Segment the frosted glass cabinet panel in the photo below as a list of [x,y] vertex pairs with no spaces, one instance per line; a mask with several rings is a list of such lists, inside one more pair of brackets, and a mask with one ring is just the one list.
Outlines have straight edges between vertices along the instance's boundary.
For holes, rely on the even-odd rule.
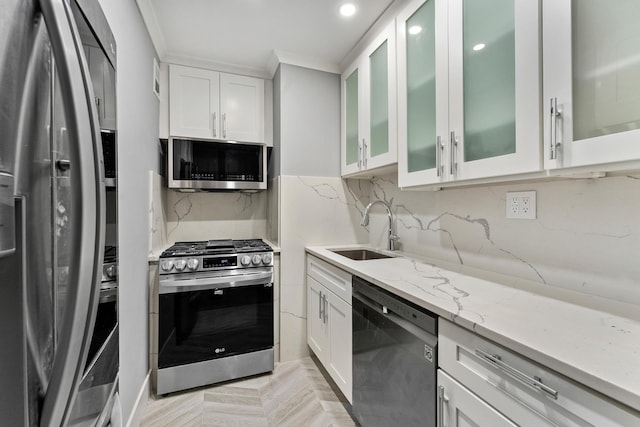
[[342,76],[343,110],[342,162],[341,169],[343,176],[355,176],[368,177],[379,173],[384,174],[396,168],[397,158],[396,66],[395,45],[395,23],[392,23],[378,35],[351,66],[346,69]]
[[463,0],[463,76],[464,110],[464,162],[515,153],[516,148],[515,121],[516,108],[515,103],[515,61],[514,0],[487,0],[483,1]]
[[359,129],[360,117],[359,106],[360,102],[359,79],[359,68],[356,66],[354,70],[350,71],[343,83],[344,98],[343,103],[345,135],[343,138],[345,140],[343,152],[343,174],[353,172],[359,171],[361,166],[361,158],[360,133]]
[[406,22],[406,53],[407,111],[407,151],[408,171],[412,172],[436,168],[436,85],[435,30],[434,26],[435,16],[435,0],[430,0],[421,6]]
[[389,85],[388,60],[388,44],[386,40],[383,44],[377,48],[369,58],[370,72],[370,82],[369,86],[370,100],[369,104],[370,112],[370,153],[372,157],[389,152],[389,98],[388,89]]
[[638,21],[640,14],[640,3],[636,0],[619,0],[614,2],[603,0],[545,0],[543,28],[544,44],[544,93],[547,113],[545,119],[545,158],[547,167],[554,168],[581,166],[635,160],[640,159],[640,31]]

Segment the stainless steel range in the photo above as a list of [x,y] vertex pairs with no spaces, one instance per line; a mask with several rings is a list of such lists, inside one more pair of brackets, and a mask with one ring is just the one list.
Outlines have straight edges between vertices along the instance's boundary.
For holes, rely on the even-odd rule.
[[271,371],[274,367],[273,340],[273,249],[260,239],[248,240],[215,240],[192,242],[178,242],[160,255],[158,343],[158,366],[156,382],[156,393],[162,394]]

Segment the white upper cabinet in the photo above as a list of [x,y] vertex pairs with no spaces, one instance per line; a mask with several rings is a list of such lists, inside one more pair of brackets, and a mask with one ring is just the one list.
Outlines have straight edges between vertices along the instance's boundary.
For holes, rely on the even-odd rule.
[[170,64],[169,69],[169,136],[177,136],[195,138],[229,140],[237,140],[245,142],[264,142],[264,80],[260,79]]
[[231,74],[220,73],[220,104],[222,139],[256,142],[264,142],[264,80],[255,78]]
[[640,159],[640,28],[637,21],[640,16],[640,3],[636,0],[621,0],[613,2],[604,0],[544,0],[543,7],[544,111],[545,167],[549,169],[576,167],[636,160]]
[[376,171],[382,172],[394,167],[397,161],[396,62],[395,23],[392,23],[369,45],[355,62],[344,71],[342,78],[342,106],[343,116],[342,125],[341,170],[343,176],[356,175],[365,171],[369,176]]
[[398,88],[399,186],[404,187],[439,184],[448,182],[541,171],[540,103],[540,11],[539,0],[489,0],[482,2],[467,0],[415,0],[397,18],[398,40]]

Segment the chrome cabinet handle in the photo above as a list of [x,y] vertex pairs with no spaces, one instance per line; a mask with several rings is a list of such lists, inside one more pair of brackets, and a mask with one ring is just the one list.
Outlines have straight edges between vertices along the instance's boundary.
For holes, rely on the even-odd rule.
[[360,145],[358,145],[359,152],[358,155],[358,168],[359,170],[362,166],[362,146]]
[[323,310],[323,304],[322,293],[323,292],[319,291],[319,301],[318,305],[319,309],[319,319],[322,320],[323,316],[322,312]]
[[216,113],[215,111],[212,115],[212,124],[213,136],[214,138],[217,137],[216,122]]
[[[78,204],[71,237],[71,259],[76,260],[71,264],[65,314],[60,330],[57,353],[54,360],[41,414],[41,427],[67,425],[71,410],[69,403],[82,378],[99,296],[99,280],[104,248],[105,196],[103,181],[101,142],[99,131],[99,121],[93,98],[94,94],[90,84],[91,80],[87,65],[81,57],[82,46],[69,4],[66,0],[41,0],[40,5],[44,21],[56,62],[70,143],[70,159],[74,164],[75,181],[79,184],[72,187],[72,199]],[[21,120],[25,120],[25,112],[21,110]]]
[[436,142],[436,169],[437,175],[439,178],[442,174],[442,158],[441,160],[442,154],[441,152],[444,148],[444,144],[442,144],[441,137],[437,135]]
[[500,356],[495,355],[491,355],[477,348],[474,353],[482,360],[490,364],[524,385],[538,391],[544,392],[549,397],[555,400],[558,398],[558,392],[542,383],[540,379],[536,377],[532,377],[523,373],[515,368],[503,362],[500,358]]
[[223,113],[222,116],[222,128],[223,138],[225,138],[227,137],[226,120],[226,113]]
[[457,151],[458,141],[455,135],[455,131],[450,131],[450,146],[451,150],[450,157],[450,175],[455,175],[457,172]]
[[328,295],[324,294],[323,295],[324,304],[323,302],[324,310],[324,323],[326,324],[328,320],[328,312],[327,308],[328,302],[327,296]]
[[367,168],[367,145],[364,138],[362,139],[363,149],[362,148],[363,156],[363,164],[364,168]]
[[445,390],[443,386],[438,386],[438,404],[439,410],[438,427],[445,427],[444,419],[445,417],[445,404],[447,407],[447,414],[448,412],[448,408],[449,400],[445,394]]
[[558,133],[558,119],[562,116],[562,112],[558,109],[557,97],[550,98],[550,155],[549,157],[551,161],[557,159],[558,152],[558,148],[560,144],[557,133]]

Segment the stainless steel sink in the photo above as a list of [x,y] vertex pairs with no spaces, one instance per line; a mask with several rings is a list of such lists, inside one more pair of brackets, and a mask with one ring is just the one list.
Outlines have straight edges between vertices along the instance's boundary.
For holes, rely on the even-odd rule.
[[372,251],[367,249],[355,249],[353,250],[330,250],[330,251],[353,260],[359,260],[357,261],[366,260],[392,258],[392,256],[387,255],[377,252]]

